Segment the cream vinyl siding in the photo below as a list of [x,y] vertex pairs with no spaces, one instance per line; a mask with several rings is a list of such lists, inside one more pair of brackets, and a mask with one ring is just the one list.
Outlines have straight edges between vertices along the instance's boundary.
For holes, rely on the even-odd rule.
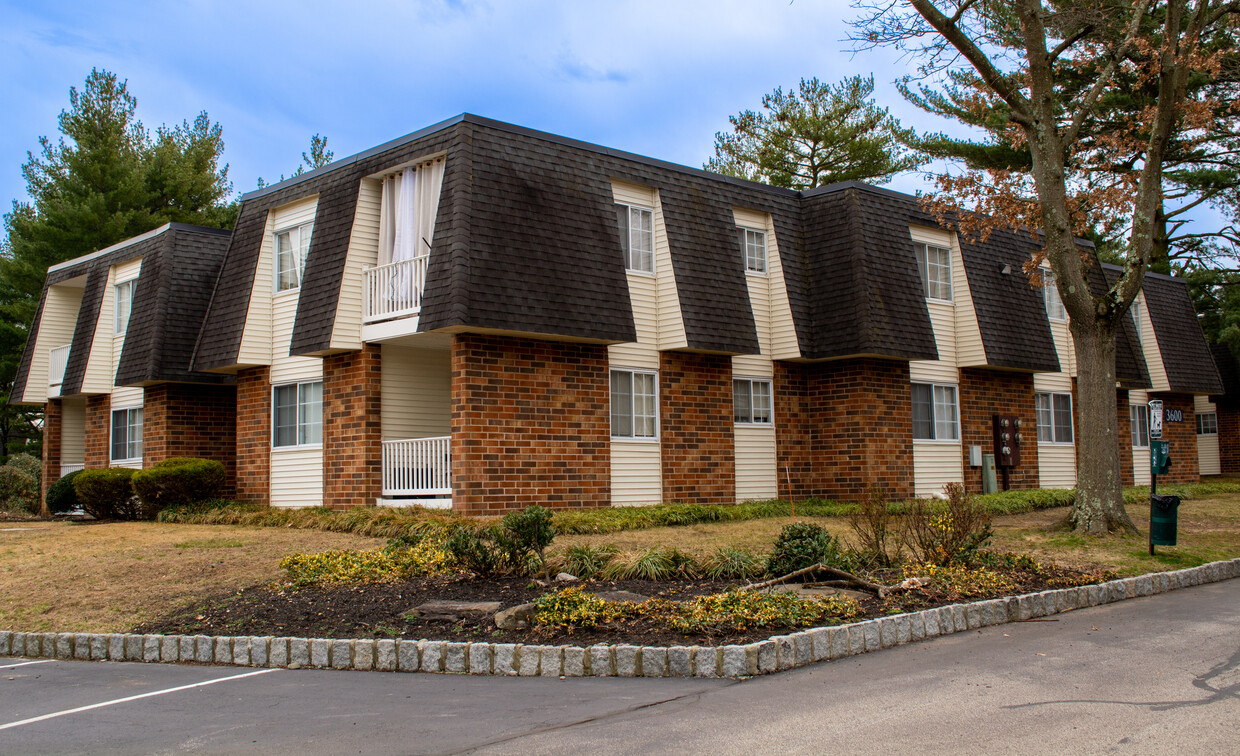
[[41,404],[47,401],[51,349],[72,343],[83,292],[83,288],[60,285],[49,286],[44,302],[37,335],[28,371],[26,384],[21,400],[25,402]]
[[383,440],[396,440],[450,435],[451,417],[450,381],[451,377],[449,351],[417,349],[384,344],[382,348],[381,403],[381,432]]
[[[1198,455],[1199,471],[1201,475],[1216,475],[1221,474],[1221,462],[1219,454],[1218,437],[1216,433],[1196,436]],[[1217,412],[1216,406],[1205,396],[1198,395],[1194,397],[1194,405],[1195,415],[1213,413]]]
[[[136,289],[136,282],[140,274],[142,258],[138,258],[115,266],[114,280],[109,287],[112,298],[112,303],[108,310],[101,312],[97,328],[107,334],[111,335],[112,347],[111,376],[114,383],[117,368],[122,355],[125,341],[128,331],[128,322],[124,333],[115,334],[116,316],[115,286],[130,281],[134,282],[131,292],[131,317],[135,302],[132,297]],[[142,388],[137,388],[137,404],[142,404]],[[124,390],[117,389],[112,392],[114,406],[118,400],[116,396]]]
[[738,501],[753,499],[770,499],[778,496],[776,471],[776,448],[774,425],[734,425],[735,476],[736,496]]
[[[1133,464],[1135,485],[1149,485],[1151,477],[1150,468],[1150,456],[1148,448],[1131,447],[1131,436],[1127,443],[1121,441],[1121,448],[1131,448]],[[1132,390],[1129,394],[1129,406],[1148,403],[1149,399],[1147,391]],[[1147,351],[1147,364],[1149,359]],[[1142,310],[1146,309],[1142,304]]]
[[123,343],[123,335],[114,335],[115,315],[115,286],[118,282],[135,277],[140,271],[140,258],[110,267],[97,319],[89,357],[83,377],[81,392],[87,394],[111,394],[114,385],[115,371]]
[[661,481],[661,445],[656,441],[638,441],[612,438],[610,451],[611,461],[611,501],[613,506],[654,505],[662,502]]
[[[1069,378],[1077,376],[1077,366],[1075,356],[1074,343],[1070,333],[1069,325],[1066,315],[1064,321],[1051,320],[1047,314],[1047,320],[1056,350],[1057,358],[1060,364],[1060,372],[1054,375],[1062,375]],[[1050,268],[1048,264],[1044,264],[1040,268],[1049,272]],[[1043,313],[1046,314],[1044,305]]]
[[82,396],[63,399],[62,410],[60,450],[61,448],[61,465],[83,465],[85,460],[85,400]]
[[919,497],[942,496],[944,484],[963,481],[963,461],[960,443],[924,442],[915,441],[913,445],[915,495]]
[[1157,340],[1143,292],[1139,292],[1136,301],[1140,302],[1141,338],[1141,346],[1151,380],[1151,391],[1157,392],[1170,390],[1169,383],[1158,346]]
[[[775,231],[771,217],[768,213],[734,207],[733,212],[736,226],[765,231],[767,274],[746,273],[749,294],[759,340],[761,354],[771,359],[795,359],[801,357],[787,294]],[[741,263],[740,251],[738,241],[737,246],[737,258]]]
[[286,449],[273,449],[270,462],[270,504],[277,507],[298,507],[319,506],[323,505],[323,483],[322,448],[291,447]]
[[653,209],[654,230],[654,274],[630,270],[626,271],[635,323],[638,334],[638,342],[651,344],[660,349],[685,348],[687,343],[666,232],[659,194],[655,189],[613,179],[613,202]]
[[364,346],[361,337],[363,313],[363,269],[377,265],[378,258],[382,182],[375,179],[362,179],[360,187],[345,265],[330,345],[331,349],[358,350]]
[[[1023,436],[1037,445],[1039,486],[1043,488],[1072,488],[1076,486],[1075,445],[1046,443],[1038,443],[1036,424],[1032,429],[1024,429]],[[1072,395],[1072,377],[1065,373],[1036,373],[1034,377],[1034,393],[1063,393]],[[1076,434],[1074,405],[1074,439]]]
[[[301,288],[274,294],[274,232],[314,221],[317,209],[318,195],[271,210],[268,214],[255,272],[245,326],[237,360],[240,365],[272,365],[275,358],[288,355],[288,345]],[[283,324],[277,321],[284,317]]]
[[[948,248],[951,254],[952,304],[928,301],[941,361],[950,361],[957,367],[986,366],[986,356],[964,267],[957,235],[942,229],[917,226],[910,226],[910,236],[914,242]],[[936,315],[934,307],[945,308]],[[945,348],[951,351],[948,357]]]

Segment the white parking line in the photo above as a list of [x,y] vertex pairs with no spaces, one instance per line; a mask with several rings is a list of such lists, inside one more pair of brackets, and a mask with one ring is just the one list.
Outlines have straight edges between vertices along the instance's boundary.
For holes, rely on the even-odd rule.
[[0,669],[7,669],[36,664],[48,663],[57,660],[51,659],[45,659],[47,660],[28,661],[19,663],[4,665],[0,665]]
[[51,713],[27,719],[0,725],[0,730],[17,727],[59,717],[109,706],[151,697],[243,678],[279,671],[273,668],[254,671],[232,676],[210,680],[122,698]]

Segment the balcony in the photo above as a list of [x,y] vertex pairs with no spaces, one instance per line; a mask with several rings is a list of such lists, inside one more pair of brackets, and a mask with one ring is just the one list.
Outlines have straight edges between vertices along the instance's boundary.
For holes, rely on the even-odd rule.
[[48,386],[48,397],[60,397],[60,391],[72,344],[52,348],[49,355]]
[[390,505],[413,504],[436,507],[451,507],[451,479],[450,436],[395,440],[382,442],[382,487],[383,503]]
[[364,323],[368,324],[416,315],[420,312],[423,289],[425,285],[428,257],[423,256],[399,261],[380,266],[367,268],[363,271]]

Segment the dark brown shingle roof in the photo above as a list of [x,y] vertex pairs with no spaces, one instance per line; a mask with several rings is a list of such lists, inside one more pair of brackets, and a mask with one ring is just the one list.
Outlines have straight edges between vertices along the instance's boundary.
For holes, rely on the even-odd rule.
[[1171,391],[1210,394],[1220,394],[1223,390],[1222,382],[1192,304],[1187,285],[1184,281],[1160,274],[1146,273],[1142,287]]

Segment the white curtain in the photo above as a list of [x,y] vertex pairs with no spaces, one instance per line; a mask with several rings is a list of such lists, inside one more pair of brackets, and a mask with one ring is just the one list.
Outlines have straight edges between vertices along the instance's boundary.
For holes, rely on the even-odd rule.
[[419,183],[416,178],[419,172],[407,167],[403,172],[400,179],[399,195],[396,199],[395,237],[392,262],[414,259],[419,253],[419,240],[417,235],[416,218],[418,207]]
[[380,231],[378,261],[379,266],[392,263],[395,244],[396,228],[396,209],[398,205],[399,185],[397,178],[393,176],[383,180],[382,187],[380,221]]

